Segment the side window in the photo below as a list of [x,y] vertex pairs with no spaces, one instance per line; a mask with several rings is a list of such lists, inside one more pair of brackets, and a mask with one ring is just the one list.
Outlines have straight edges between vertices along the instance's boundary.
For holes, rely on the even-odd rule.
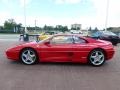
[[50,42],[52,44],[69,44],[73,43],[72,37],[70,36],[55,36],[55,38],[54,36]]
[[83,39],[79,37],[75,36],[73,36],[74,42],[76,44],[82,43],[86,43],[87,42]]

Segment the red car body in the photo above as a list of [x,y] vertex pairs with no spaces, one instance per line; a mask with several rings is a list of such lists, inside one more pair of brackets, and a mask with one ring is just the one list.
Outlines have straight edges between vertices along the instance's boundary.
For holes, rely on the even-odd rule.
[[[114,53],[114,49],[111,43],[106,41],[99,40],[95,40],[90,38],[82,37],[78,35],[55,35],[45,40],[38,42],[32,42],[21,44],[11,48],[7,49],[6,54],[8,59],[16,61],[20,60],[20,55],[22,50],[26,48],[30,48],[34,49],[37,53],[38,59],[38,61],[43,62],[74,62],[87,63],[88,61],[88,57],[91,51],[95,49],[101,49],[105,52],[106,60],[110,60],[113,57]],[[87,43],[74,44],[76,43],[66,44],[47,44],[49,40],[50,40],[54,37],[56,37],[57,36],[76,36],[81,38],[85,40],[86,42]]]

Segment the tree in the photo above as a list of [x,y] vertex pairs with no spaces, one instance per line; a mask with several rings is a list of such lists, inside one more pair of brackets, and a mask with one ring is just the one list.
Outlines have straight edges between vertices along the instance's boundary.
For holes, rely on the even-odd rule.
[[89,27],[88,31],[91,31],[92,29],[93,28]]
[[43,28],[43,30],[45,30],[46,32],[47,28],[47,26],[46,24]]
[[68,27],[67,26],[63,26],[62,31],[63,32],[68,31]]
[[59,31],[62,31],[63,26],[61,25],[56,25],[56,28],[55,29]]
[[47,31],[51,31],[55,29],[54,28],[53,26],[49,26],[45,25],[43,28],[43,30]]
[[54,27],[55,30],[63,32],[68,31],[68,27],[67,26],[57,25],[56,25],[55,29]]
[[0,26],[0,30],[3,30],[3,26]]
[[113,30],[114,28],[115,27],[111,27],[107,28],[107,30]]
[[22,24],[20,22],[18,25],[17,23],[15,27],[16,31],[16,32],[21,33],[22,31],[21,32]]
[[96,26],[94,30],[97,31],[98,31],[98,28]]
[[4,29],[9,30],[13,30],[15,28],[16,24],[17,23],[13,20],[15,19],[8,19],[8,20],[4,22]]

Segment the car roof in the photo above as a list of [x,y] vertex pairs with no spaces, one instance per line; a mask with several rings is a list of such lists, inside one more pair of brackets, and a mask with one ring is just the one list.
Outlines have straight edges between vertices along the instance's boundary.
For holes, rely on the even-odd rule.
[[81,38],[86,40],[87,38],[78,34],[56,34],[54,35],[50,38],[57,36],[77,36]]
[[52,36],[75,36],[84,37],[78,34],[56,34]]

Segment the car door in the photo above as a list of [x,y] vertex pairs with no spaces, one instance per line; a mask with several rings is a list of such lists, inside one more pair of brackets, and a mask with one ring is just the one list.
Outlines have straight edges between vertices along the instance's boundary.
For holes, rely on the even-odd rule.
[[72,61],[75,62],[84,62],[86,60],[89,53],[89,49],[90,47],[86,44],[88,44],[86,40],[82,38],[81,38],[78,36],[73,36],[74,43],[73,46],[73,54]]
[[72,57],[71,58],[72,51],[72,47],[73,41],[72,36],[62,35],[57,35],[59,36],[55,36],[52,38],[51,39],[49,42],[51,42],[47,45],[43,45],[45,46],[41,49],[41,54],[43,61],[59,62],[64,62],[69,61],[67,62],[71,61]]

